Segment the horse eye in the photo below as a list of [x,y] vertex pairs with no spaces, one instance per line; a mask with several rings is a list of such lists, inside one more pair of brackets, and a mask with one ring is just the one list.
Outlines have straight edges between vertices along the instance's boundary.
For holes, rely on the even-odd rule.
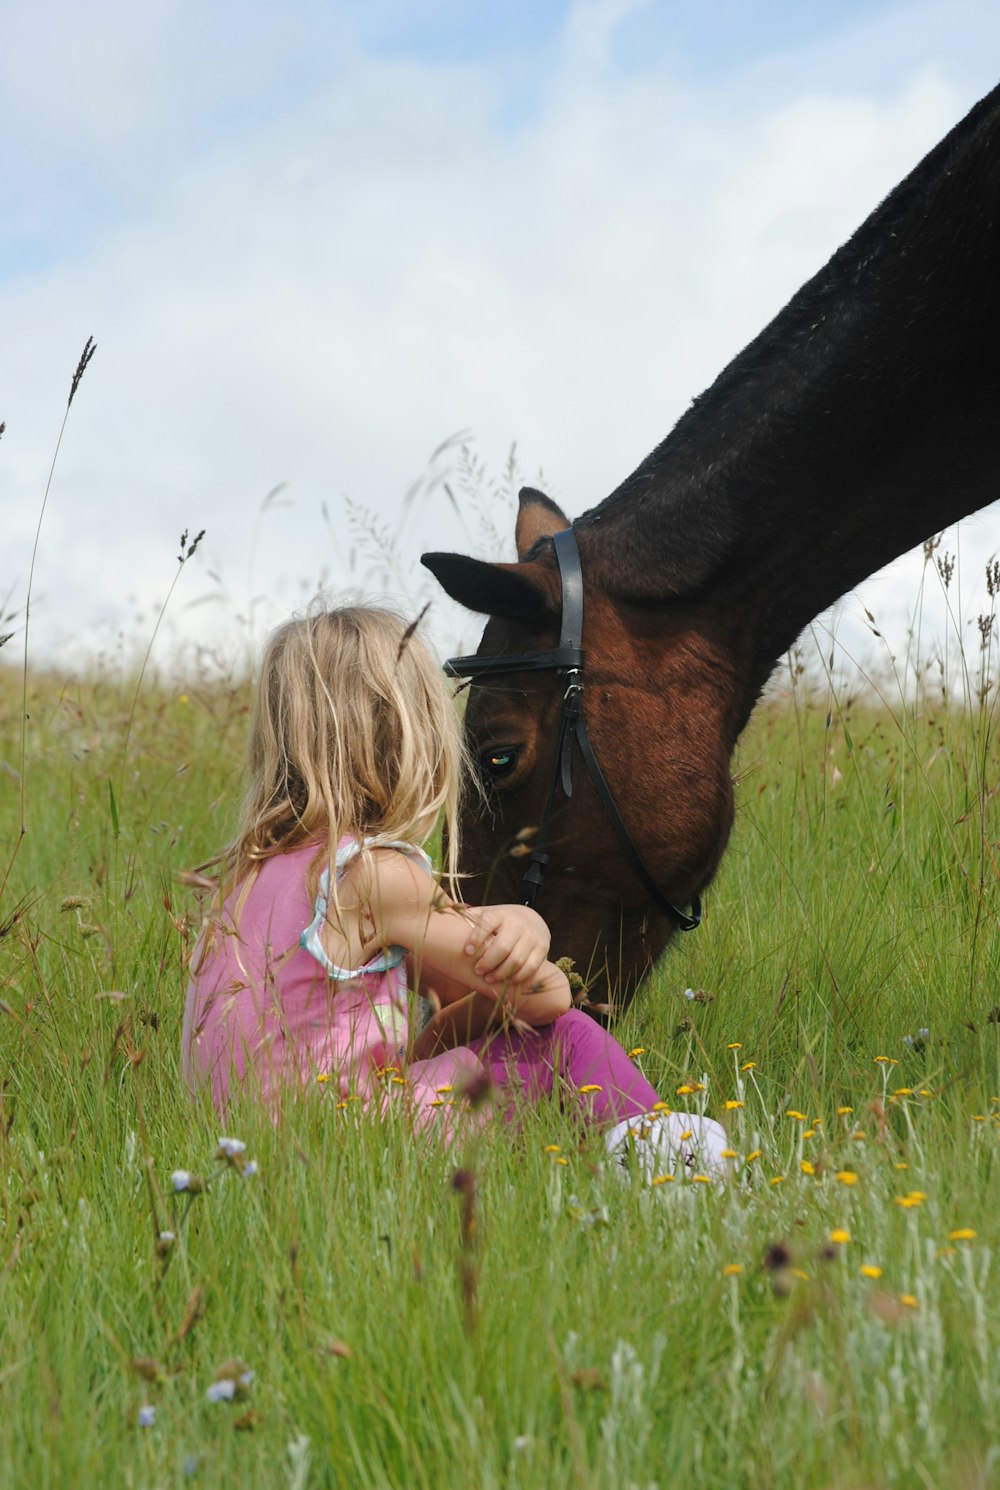
[[480,756],[480,766],[483,777],[490,781],[499,781],[511,772],[516,764],[520,754],[520,747],[502,747],[497,749],[482,752]]

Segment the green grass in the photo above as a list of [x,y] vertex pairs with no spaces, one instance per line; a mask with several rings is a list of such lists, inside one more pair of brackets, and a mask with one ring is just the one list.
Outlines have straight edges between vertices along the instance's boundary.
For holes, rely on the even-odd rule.
[[[186,973],[199,910],[172,875],[213,853],[228,833],[246,729],[246,692],[204,683],[143,687],[124,754],[133,689],[110,677],[30,679],[25,835],[20,842],[20,675],[0,671],[0,871],[14,856],[0,914],[0,1487],[181,1485],[422,1487],[758,1487],[987,1486],[996,1476],[1000,1341],[995,1255],[1000,1234],[1000,944],[992,690],[963,709],[934,705],[926,692],[905,707],[798,690],[761,708],[739,751],[738,824],[700,932],[677,940],[619,1032],[666,1098],[722,1116],[744,1165],[735,1184],[624,1185],[601,1164],[599,1138],[575,1130],[554,1105],[526,1113],[518,1130],[492,1129],[455,1151],[305,1094],[277,1128],[249,1104],[227,1122],[260,1165],[251,1179],[215,1159],[217,1119],[183,1092],[178,1052]],[[236,1358],[255,1373],[243,1401],[211,1403],[205,1393],[221,1365]],[[173,1195],[169,1175],[180,1166],[213,1178],[205,1194]],[[451,1183],[460,1166],[475,1176],[471,1199]],[[145,1404],[156,1406],[154,1427],[137,1426]]]

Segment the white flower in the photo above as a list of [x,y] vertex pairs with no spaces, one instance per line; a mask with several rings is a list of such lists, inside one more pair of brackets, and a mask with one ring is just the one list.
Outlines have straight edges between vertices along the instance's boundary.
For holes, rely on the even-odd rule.
[[687,1000],[694,1000],[695,996],[695,990],[690,987],[684,990],[683,995]]
[[142,1428],[151,1428],[155,1425],[156,1411],[155,1405],[144,1405],[139,1408],[138,1415],[138,1426]]
[[237,1157],[245,1152],[246,1146],[243,1142],[237,1139],[228,1137],[218,1137],[218,1148],[225,1157],[232,1159]]
[[164,1230],[159,1233],[158,1241],[165,1247],[169,1247],[177,1240],[174,1232],[168,1230]]
[[251,1160],[247,1162],[242,1171],[243,1177],[246,1178],[256,1175],[258,1171],[258,1164],[256,1160]]
[[175,1193],[179,1193],[188,1190],[190,1185],[192,1176],[188,1171],[181,1169],[177,1169],[171,1175],[171,1180]]
[[227,1378],[212,1383],[207,1389],[206,1394],[207,1399],[213,1402],[232,1401],[236,1395],[237,1385],[235,1380]]
[[251,1369],[247,1369],[240,1374],[237,1379],[238,1385],[247,1388],[252,1384],[256,1373]]

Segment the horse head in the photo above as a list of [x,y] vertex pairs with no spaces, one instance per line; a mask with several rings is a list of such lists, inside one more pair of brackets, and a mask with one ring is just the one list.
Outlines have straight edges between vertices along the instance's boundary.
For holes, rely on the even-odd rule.
[[[735,738],[731,678],[736,659],[729,630],[694,604],[655,607],[608,592],[605,548],[579,534],[584,587],[582,709],[592,750],[625,828],[662,897],[674,906],[691,905],[715,872],[729,833],[734,809],[728,758]],[[596,1005],[622,1005],[682,920],[654,901],[621,842],[593,778],[578,757],[565,779],[557,760],[566,678],[557,671],[518,671],[514,661],[499,674],[473,672],[465,713],[467,741],[484,793],[468,795],[462,819],[462,857],[470,898],[493,902],[525,900],[524,874],[545,821],[544,872],[536,906],[552,927],[554,956],[571,955]],[[489,563],[455,554],[428,554],[423,559],[448,593],[466,607],[489,616],[476,658],[523,657],[557,647],[561,631],[562,585],[551,538],[570,525],[558,507],[540,492],[522,490],[516,532],[517,564]]]

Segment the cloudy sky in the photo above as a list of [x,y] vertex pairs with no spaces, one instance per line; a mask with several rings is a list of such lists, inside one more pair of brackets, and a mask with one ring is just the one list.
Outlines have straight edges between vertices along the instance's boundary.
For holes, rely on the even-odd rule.
[[[223,657],[238,657],[319,585],[372,592],[387,581],[411,607],[424,599],[419,550],[452,546],[502,558],[511,535],[504,476],[513,444],[522,477],[545,482],[573,516],[602,499],[666,433],[686,405],[848,235],[874,204],[1000,76],[1000,14],[993,0],[729,1],[700,5],[663,0],[286,0],[43,0],[7,9],[0,58],[0,130],[6,146],[0,193],[0,489],[4,536],[0,599],[19,648],[35,529],[73,369],[89,334],[98,345],[70,415],[39,539],[29,641],[36,659],[141,652],[176,571],[180,531],[207,531],[167,606],[161,657],[204,641]],[[863,604],[901,628],[920,570],[912,558],[841,606],[836,623],[852,646]],[[996,511],[966,522],[957,541],[975,611],[975,572],[1000,543]],[[477,624],[439,602],[431,615],[440,645],[474,644]]]

